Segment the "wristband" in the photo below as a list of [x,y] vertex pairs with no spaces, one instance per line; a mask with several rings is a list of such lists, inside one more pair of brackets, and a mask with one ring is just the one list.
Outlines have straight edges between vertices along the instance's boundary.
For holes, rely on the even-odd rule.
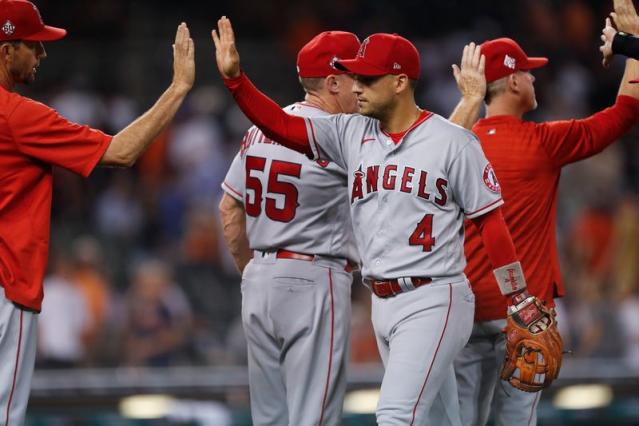
[[520,262],[514,262],[493,270],[493,273],[503,296],[508,296],[526,289],[526,282]]
[[613,39],[612,46],[612,50],[613,54],[620,54],[632,58],[639,59],[639,38],[627,33],[621,32],[617,32]]

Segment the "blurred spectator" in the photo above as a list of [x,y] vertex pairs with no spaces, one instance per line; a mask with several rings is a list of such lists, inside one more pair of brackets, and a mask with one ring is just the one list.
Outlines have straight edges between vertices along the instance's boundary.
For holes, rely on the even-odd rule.
[[43,301],[42,311],[38,319],[39,336],[38,351],[38,365],[44,368],[71,368],[79,366],[83,363],[86,352],[87,335],[89,331],[90,318],[89,313],[90,308],[87,299],[73,279],[73,271],[71,263],[62,253],[56,251],[51,260],[51,273],[44,279],[44,289],[46,296]]
[[187,345],[190,339],[191,321],[191,311],[187,300],[181,289],[173,283],[168,266],[159,260],[145,260],[134,269],[131,285],[127,293],[125,301],[125,311],[123,361],[129,365],[144,366],[163,366],[174,365],[184,360]]
[[98,228],[102,234],[113,239],[124,242],[128,242],[133,241],[141,230],[144,218],[142,208],[140,204],[133,177],[130,173],[123,171],[118,171],[112,175],[110,185],[99,197],[96,204],[96,219]]
[[73,241],[72,248],[74,266],[72,274],[73,280],[87,301],[88,311],[85,327],[85,340],[87,347],[86,361],[90,364],[95,364],[102,354],[103,341],[105,333],[109,331],[108,318],[110,314],[112,301],[111,286],[107,277],[102,270],[103,261],[102,250],[97,240],[90,236],[82,236]]
[[206,361],[214,363],[238,363],[237,359],[233,359],[232,352],[227,350],[226,345],[232,322],[240,311],[240,297],[239,280],[235,275],[231,276],[222,268],[220,249],[221,245],[220,232],[216,212],[209,206],[194,206],[188,213],[183,236],[180,245],[180,260],[177,266],[177,272],[182,286],[192,304],[195,319],[194,330],[198,352]]

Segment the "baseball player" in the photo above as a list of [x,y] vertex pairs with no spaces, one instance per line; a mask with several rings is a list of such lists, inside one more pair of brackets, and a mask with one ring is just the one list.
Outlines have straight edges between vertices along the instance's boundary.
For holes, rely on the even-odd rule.
[[13,92],[17,84],[28,84],[34,80],[37,68],[46,55],[42,42],[60,39],[66,35],[66,30],[44,25],[37,8],[31,2],[19,0],[4,0],[0,8],[0,189],[0,284],[3,290],[0,305],[0,414],[4,426],[17,426],[23,424],[35,358],[37,317],[43,298],[43,278],[47,262],[52,191],[52,166],[62,167],[87,177],[97,164],[129,167],[170,121],[193,84],[194,76],[193,44],[185,23],[178,27],[174,47],[174,69],[173,82],[150,110],[113,137],[94,129],[69,122],[47,106]]
[[[639,119],[639,91],[627,83],[626,75],[638,75],[639,63],[629,59],[615,105],[585,119],[535,123],[523,120],[523,115],[537,107],[531,70],[546,65],[548,59],[529,57],[514,40],[501,38],[483,43],[480,47],[486,58],[486,116],[471,128],[479,138],[483,149],[499,178],[504,201],[503,213],[512,234],[516,250],[527,273],[526,278],[530,293],[552,307],[554,297],[563,296],[555,236],[557,189],[562,166],[595,155],[623,135]],[[502,330],[506,324],[505,310],[508,301],[493,287],[490,256],[476,227],[467,222],[465,229],[465,251],[468,264],[465,270],[476,296],[475,322],[470,339],[455,361],[463,425],[486,425],[491,409],[497,425],[536,425],[536,405],[541,393],[524,392],[506,384],[497,385],[505,351],[505,337]]]
[[[269,139],[254,126],[248,131],[222,185],[224,193],[220,206],[225,238],[242,276],[242,317],[247,343],[252,418],[255,425],[336,425],[340,423],[346,383],[346,372],[351,310],[352,265],[358,260],[349,214],[346,171],[335,162],[314,161]],[[339,113],[352,113],[358,108],[352,90],[353,78],[332,66],[337,59],[354,57],[359,47],[359,39],[354,34],[340,31],[327,31],[316,36],[298,52],[297,67],[300,82],[306,93],[304,101],[285,107],[287,113],[307,117],[321,117]]]
[[376,419],[382,425],[460,424],[456,387],[452,361],[468,339],[472,326],[474,297],[463,272],[463,216],[472,219],[477,225],[497,270],[495,274],[503,293],[518,299],[525,289],[525,282],[499,208],[502,203],[499,185],[473,134],[436,115],[418,108],[414,100],[414,88],[420,73],[419,53],[408,40],[393,34],[374,34],[363,41],[355,59],[335,61],[335,66],[353,74],[355,81],[353,87],[361,114],[341,114],[324,117],[299,117],[287,114],[254,87],[246,75],[241,72],[230,21],[224,17],[218,21],[218,31],[212,31],[219,70],[239,106],[265,135],[316,160],[335,162],[347,171],[351,215],[356,242],[363,262],[362,277],[372,291],[372,319],[385,369]]

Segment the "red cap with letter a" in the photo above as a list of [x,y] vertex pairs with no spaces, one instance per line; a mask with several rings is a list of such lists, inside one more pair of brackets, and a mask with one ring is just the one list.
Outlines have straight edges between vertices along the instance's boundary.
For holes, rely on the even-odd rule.
[[418,80],[420,75],[420,58],[419,53],[415,46],[408,40],[396,34],[382,33],[377,33],[370,36],[363,41],[355,59],[337,61],[336,67],[357,75],[368,76],[381,76],[390,74],[394,75],[405,74],[412,80]]
[[0,0],[0,41],[16,40],[35,41],[51,41],[63,38],[67,33],[65,29],[53,27],[45,25],[37,8],[33,3],[25,0]]
[[500,38],[484,42],[481,46],[481,52],[486,59],[485,73],[487,84],[514,73],[520,70],[525,71],[544,66],[548,63],[548,59],[544,57],[528,57],[522,48],[513,40],[509,38]]
[[359,38],[353,33],[341,31],[326,31],[317,35],[300,50],[297,57],[297,65],[298,75],[303,78],[321,78],[333,74],[343,74],[344,70],[340,70],[335,67],[335,62],[340,59],[349,59],[355,57],[360,45]]

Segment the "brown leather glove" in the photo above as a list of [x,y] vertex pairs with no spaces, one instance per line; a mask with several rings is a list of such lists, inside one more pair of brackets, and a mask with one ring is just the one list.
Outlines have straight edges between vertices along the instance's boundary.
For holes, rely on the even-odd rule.
[[505,331],[506,335],[506,350],[504,363],[501,373],[501,379],[507,381],[514,387],[527,392],[536,392],[550,385],[560,372],[563,348],[563,343],[558,330],[554,312],[552,312],[535,297],[526,294],[522,300],[510,307]]

